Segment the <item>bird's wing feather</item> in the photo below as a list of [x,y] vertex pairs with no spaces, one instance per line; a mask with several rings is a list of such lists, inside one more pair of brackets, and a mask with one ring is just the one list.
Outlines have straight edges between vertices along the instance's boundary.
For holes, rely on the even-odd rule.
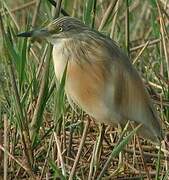
[[[158,120],[149,97],[145,89],[141,79],[136,71],[133,67],[129,60],[129,59],[115,43],[109,39],[103,36],[95,36],[95,34],[88,33],[85,38],[84,36],[71,42],[71,50],[74,57],[70,57],[75,60],[72,64],[72,68],[68,69],[69,76],[73,79],[78,79],[74,83],[70,79],[71,85],[70,89],[72,97],[79,103],[86,112],[92,115],[96,118],[103,117],[105,111],[105,118],[107,114],[113,118],[117,119],[117,123],[126,122],[126,120],[131,120],[137,123],[142,123],[144,135],[154,140],[155,136],[161,137],[161,127]],[[82,79],[84,83],[81,82]]]
[[[98,39],[97,37],[97,42],[93,41],[91,53],[88,47],[88,58],[94,59],[98,62],[103,61],[102,65],[107,67],[101,69],[108,71],[102,73],[109,73],[109,78],[104,80],[107,80],[109,85],[108,84],[108,89],[112,88],[112,93],[107,93],[109,94],[106,100],[110,108],[115,109],[114,111],[119,112],[123,118],[128,119],[134,121],[138,123],[142,123],[147,130],[147,136],[152,136],[157,136],[161,138],[161,128],[157,114],[154,109],[151,101],[149,96],[139,75],[132,65],[129,59],[115,43],[111,40],[102,36]],[[95,58],[93,56],[94,54]]]

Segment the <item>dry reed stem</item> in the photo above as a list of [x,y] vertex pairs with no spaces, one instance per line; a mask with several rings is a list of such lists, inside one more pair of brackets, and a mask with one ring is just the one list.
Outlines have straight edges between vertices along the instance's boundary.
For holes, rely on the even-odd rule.
[[[33,6],[36,2],[36,0],[32,0],[34,1],[31,1],[22,5],[21,5],[18,7],[14,8],[10,10],[11,13],[15,13],[16,11],[20,11],[25,9],[29,7],[29,6]],[[3,10],[0,10],[1,16],[5,16],[3,15],[10,13],[8,12],[3,13]]]
[[[167,66],[168,78],[169,80],[169,59],[167,51],[167,45],[165,36],[165,32],[167,32],[165,28],[165,25],[162,13],[161,14],[161,9],[159,4],[157,1],[157,6],[159,14],[160,22],[160,28],[162,39],[163,48],[166,62]],[[167,35],[167,39],[169,42],[168,35],[169,34],[166,34]]]
[[61,164],[61,168],[63,176],[66,176],[66,171],[64,162],[61,150],[61,144],[58,137],[57,136],[56,132],[54,132],[54,136],[57,148],[57,151],[60,163]]
[[41,1],[42,0],[36,0],[35,8],[32,20],[32,28],[34,28],[36,24],[37,19],[40,7]]
[[110,15],[114,8],[115,8],[117,1],[120,1],[118,0],[114,0],[116,1],[111,1],[102,19],[100,25],[98,29],[98,31],[101,31],[109,18]]
[[144,51],[147,47],[149,43],[149,41],[147,41],[145,45],[140,51],[133,61],[133,64],[135,64]]
[[45,172],[46,164],[47,166],[48,158],[50,153],[51,145],[52,147],[53,137],[53,133],[50,138],[48,149],[47,153],[46,154],[45,161],[41,172],[40,179],[38,180],[42,180],[43,176]]
[[27,172],[28,172],[29,175],[29,168],[21,163],[21,162],[14,157],[9,151],[5,150],[5,149],[0,143],[0,149],[4,152],[6,152],[8,156],[12,159],[19,165]]

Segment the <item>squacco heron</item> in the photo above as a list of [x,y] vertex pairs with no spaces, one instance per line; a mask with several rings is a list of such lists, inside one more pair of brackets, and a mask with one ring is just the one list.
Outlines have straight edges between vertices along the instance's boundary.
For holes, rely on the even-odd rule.
[[143,124],[139,131],[142,136],[155,142],[163,139],[162,130],[159,119],[148,94],[140,77],[127,56],[118,46],[113,40],[97,31],[90,28],[75,18],[69,17],[59,17],[45,27],[38,30],[17,34],[21,37],[34,37],[43,38],[53,44],[53,60],[56,78],[60,81],[67,64],[67,75],[65,85],[65,91],[68,99],[76,104],[97,121],[103,123],[111,125],[119,124],[123,127],[129,119],[136,124]]

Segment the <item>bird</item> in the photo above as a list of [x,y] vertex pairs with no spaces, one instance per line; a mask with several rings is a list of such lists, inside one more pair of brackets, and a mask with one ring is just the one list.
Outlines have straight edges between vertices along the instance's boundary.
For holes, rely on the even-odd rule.
[[153,142],[160,142],[163,138],[162,127],[156,110],[141,78],[139,74],[132,64],[129,57],[126,55],[116,42],[109,37],[94,29],[85,24],[76,18],[65,16],[64,17],[60,17],[51,21],[47,26],[26,32],[22,32],[17,35],[19,37],[31,37],[44,39],[53,45],[53,49],[52,54],[55,74],[58,81],[61,81],[63,75],[66,67],[65,92],[70,103],[70,104],[74,103],[98,122],[113,126],[118,124],[122,127],[124,127],[128,121],[134,122],[135,125],[142,124],[142,125],[138,132],[140,136]]

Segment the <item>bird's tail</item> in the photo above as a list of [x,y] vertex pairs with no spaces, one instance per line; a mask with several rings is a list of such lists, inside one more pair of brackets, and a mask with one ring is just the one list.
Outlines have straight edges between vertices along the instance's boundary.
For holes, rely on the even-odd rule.
[[160,141],[164,140],[164,136],[161,126],[159,118],[155,110],[154,109],[153,105],[150,102],[149,107],[149,115],[147,117],[150,119],[146,121],[150,123],[147,124],[143,124],[143,128],[142,126],[139,131],[140,135],[146,138],[148,138],[153,142],[159,143]]

